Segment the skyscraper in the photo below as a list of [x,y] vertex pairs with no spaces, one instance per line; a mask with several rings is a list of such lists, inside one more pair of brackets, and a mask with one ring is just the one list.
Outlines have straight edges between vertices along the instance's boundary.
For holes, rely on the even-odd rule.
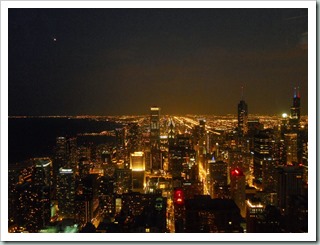
[[34,167],[35,165],[34,174],[34,182],[35,186],[42,186],[40,187],[46,186],[51,187],[52,183],[52,161],[48,158],[38,158],[34,159]]
[[75,206],[74,207],[75,193],[75,178],[74,173],[72,169],[60,168],[59,173],[57,187],[57,195],[59,210],[59,214],[61,218],[74,218]]
[[248,106],[244,100],[243,97],[243,89],[242,92],[242,97],[238,105],[238,128],[239,136],[241,137],[247,134],[248,130],[248,124],[247,126],[248,118]]
[[228,196],[228,192],[227,179],[228,181],[227,172],[227,163],[222,161],[212,161],[210,162],[209,163],[210,183],[209,191],[212,198],[225,198]]
[[160,108],[155,106],[152,106],[150,109],[150,138],[151,148],[154,149],[158,149],[160,145]]
[[297,90],[297,88],[294,88],[294,91],[293,104],[290,110],[290,121],[289,119],[291,130],[298,130],[300,126],[300,97],[299,86]]
[[290,203],[292,199],[301,194],[303,190],[303,183],[302,178],[303,172],[303,168],[298,166],[282,166],[278,168],[278,190],[277,188],[279,206],[282,212],[283,213],[288,214],[288,210]]
[[145,169],[145,157],[144,152],[135,152],[130,154],[130,169],[132,169],[134,171],[144,171]]
[[246,210],[245,203],[245,186],[246,184],[245,177],[241,169],[237,168],[235,168],[231,170],[230,175],[230,181],[231,179],[230,186],[230,191],[231,197],[237,205],[239,207],[242,217],[245,217],[245,208]]
[[274,156],[274,150],[276,149],[272,131],[268,130],[261,130],[254,138],[254,170],[255,184],[259,186],[260,184],[264,190],[270,190],[268,191],[274,190],[275,186],[274,187],[275,182],[274,178],[276,163]]
[[150,109],[150,143],[152,162],[151,161],[152,169],[153,170],[157,170],[161,169],[160,145],[160,108],[153,105]]
[[287,133],[289,134],[284,134],[285,151],[286,155],[286,163],[289,165],[293,164],[298,162],[297,153],[297,133]]
[[169,119],[168,128],[168,140],[169,146],[173,146],[175,141],[175,125],[172,118]]

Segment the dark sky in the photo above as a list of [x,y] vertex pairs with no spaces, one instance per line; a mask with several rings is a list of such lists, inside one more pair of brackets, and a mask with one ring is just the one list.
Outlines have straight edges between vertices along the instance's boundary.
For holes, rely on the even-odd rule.
[[294,86],[300,86],[302,114],[307,114],[308,67],[307,46],[307,9],[9,9],[9,89],[8,93],[9,115],[99,115],[148,114],[150,105],[160,106],[163,114],[215,114],[220,115],[237,113],[237,105],[241,97],[241,86],[244,86],[244,98],[248,105],[250,114],[275,114],[288,113],[291,106]]

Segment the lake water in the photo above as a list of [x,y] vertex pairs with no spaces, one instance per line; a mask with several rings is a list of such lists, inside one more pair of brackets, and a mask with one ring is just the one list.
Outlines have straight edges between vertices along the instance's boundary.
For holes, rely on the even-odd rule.
[[122,125],[108,121],[99,121],[88,119],[50,118],[8,118],[8,150],[9,164],[25,160],[34,157],[43,157],[52,155],[56,140],[56,137],[63,136],[75,136],[80,133],[98,133],[107,130],[112,130],[116,128],[122,127]]

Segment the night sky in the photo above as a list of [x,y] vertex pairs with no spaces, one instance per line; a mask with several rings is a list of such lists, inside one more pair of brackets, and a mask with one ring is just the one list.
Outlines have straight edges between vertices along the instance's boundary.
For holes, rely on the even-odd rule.
[[117,115],[148,114],[151,105],[161,106],[162,114],[212,114],[221,115],[237,113],[237,105],[241,98],[241,87],[244,86],[244,98],[248,105],[249,114],[276,114],[289,113],[295,85],[300,87],[302,114],[307,115],[308,66],[307,45],[307,9],[9,9],[9,71],[8,92],[9,116],[18,115]]

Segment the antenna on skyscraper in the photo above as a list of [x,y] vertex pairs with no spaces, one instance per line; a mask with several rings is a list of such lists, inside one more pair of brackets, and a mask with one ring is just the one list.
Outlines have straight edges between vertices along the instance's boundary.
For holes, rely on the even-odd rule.
[[297,97],[300,98],[300,89],[298,85],[298,92]]
[[294,98],[296,98],[297,97],[296,88],[295,86],[294,88]]
[[244,87],[242,85],[241,87],[241,100],[243,100],[244,94],[244,90],[243,92]]

